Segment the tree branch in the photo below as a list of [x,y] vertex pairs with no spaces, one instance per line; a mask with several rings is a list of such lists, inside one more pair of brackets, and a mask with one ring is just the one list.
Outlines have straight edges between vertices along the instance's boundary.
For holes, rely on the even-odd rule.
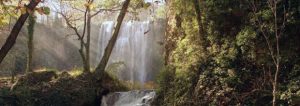
[[[5,43],[1,48],[0,53],[0,63],[2,62],[4,58],[13,46],[15,43],[21,29],[29,15],[30,14],[26,12],[26,13],[21,15],[18,19],[11,32]],[[41,2],[39,1],[38,1],[32,0],[27,6],[28,9],[32,10]]]
[[79,32],[77,28],[71,24],[70,18],[69,18],[64,14],[61,12],[56,12],[59,14],[64,18],[69,28],[72,28],[70,29],[74,30],[75,34],[76,32],[75,36],[76,34],[78,38],[79,41],[80,39],[81,41],[82,37]]
[[96,73],[99,74],[101,74],[104,70],[105,72],[105,68],[107,64],[113,49],[118,37],[119,33],[119,32],[121,28],[122,23],[127,11],[127,9],[130,3],[130,0],[126,0],[123,5],[120,13],[117,19],[117,24],[115,28],[112,36],[108,43],[107,48],[106,46],[105,51],[103,56],[100,62],[97,66],[95,70]]
[[273,48],[270,43],[269,39],[267,35],[263,29],[263,27],[262,23],[259,19],[257,15],[254,13],[257,13],[257,8],[254,2],[250,2],[251,6],[252,6],[252,10],[256,19],[257,22],[260,30],[265,39],[266,40],[268,49],[270,53],[272,59],[275,65],[277,63],[275,57],[274,53],[273,52]]
[[104,11],[120,11],[122,9],[100,9],[95,13],[90,16],[93,17]]

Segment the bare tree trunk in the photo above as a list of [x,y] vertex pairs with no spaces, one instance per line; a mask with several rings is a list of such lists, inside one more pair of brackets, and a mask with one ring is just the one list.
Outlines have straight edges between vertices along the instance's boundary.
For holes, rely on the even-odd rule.
[[[91,21],[92,17],[91,15],[90,4],[92,4],[94,0],[88,0],[86,3],[90,5],[86,5],[86,8],[84,12],[84,21],[83,19],[84,24],[82,33],[81,35],[78,29],[75,25],[73,25],[71,21],[71,17],[68,17],[65,13],[61,12],[56,12],[58,13],[64,18],[68,26],[69,27],[74,30],[75,33],[78,38],[79,41],[80,39],[80,45],[79,52],[82,59],[83,69],[84,72],[90,72],[90,45],[91,27]],[[87,36],[84,35],[87,34]]]
[[101,72],[105,71],[105,68],[107,64],[110,57],[112,51],[117,40],[119,33],[122,23],[127,11],[127,9],[130,3],[130,0],[126,0],[123,5],[117,20],[117,24],[115,28],[112,36],[108,43],[107,48],[106,46],[104,54],[100,62],[97,67],[96,66],[95,72],[100,74]]
[[17,56],[14,60],[14,68],[15,69],[11,70],[11,78],[10,83],[13,84],[15,80],[16,72],[18,70],[18,66],[17,62],[18,64],[17,58]]
[[[86,9],[84,21],[85,21],[84,24],[84,31],[82,36],[84,40],[85,30],[85,28],[87,32],[86,43],[84,44],[85,50],[85,54],[84,69],[85,72],[90,72],[90,44],[91,28],[91,20],[92,18],[91,13],[91,9],[90,5],[86,7]],[[95,1],[94,0],[90,0],[86,3],[91,4]]]
[[[270,53],[270,55],[273,61],[273,65],[274,65],[276,70],[275,71],[274,78],[272,81],[273,86],[272,97],[273,95],[272,104],[274,106],[276,106],[276,97],[278,82],[278,78],[280,71],[280,63],[281,59],[280,50],[280,44],[279,44],[281,32],[285,27],[285,23],[287,19],[286,18],[286,12],[284,7],[284,12],[283,21],[281,26],[279,26],[277,20],[278,22],[277,11],[277,5],[278,1],[276,0],[268,0],[268,5],[271,10],[273,14],[274,20],[274,29],[273,29],[275,32],[275,43],[276,47],[274,50],[273,47],[269,38],[270,34],[268,37],[268,32],[265,32],[264,28],[263,30],[263,24],[259,18],[255,15],[257,17],[255,17],[258,23],[259,30],[261,31],[266,41],[267,46]],[[253,12],[257,13],[257,8],[255,2],[253,1],[251,2],[252,6]],[[281,28],[281,31],[279,31],[279,28]],[[277,53],[274,53],[275,52]]]
[[[22,14],[18,19],[11,32],[5,43],[2,47],[0,51],[0,63],[1,63],[9,51],[13,46],[14,45],[20,31],[25,22],[29,15],[29,13],[25,13],[27,14]],[[40,3],[35,0],[32,0],[27,7],[32,10]]]
[[273,7],[272,11],[273,9],[274,21],[275,30],[276,44],[276,51],[277,53],[275,57],[276,57],[276,63],[275,61],[276,71],[274,76],[273,89],[273,102],[272,100],[273,106],[276,106],[276,100],[277,84],[278,76],[280,69],[280,52],[279,41],[279,37],[280,35],[278,33],[277,16],[277,0],[274,0],[273,3]]
[[90,43],[91,29],[91,17],[92,19],[90,9],[87,9],[87,24],[86,22],[87,26],[87,40],[85,48],[86,50],[86,69],[87,67],[86,71],[89,72],[90,72]]
[[33,50],[34,49],[33,45],[34,47],[33,43],[34,29],[35,21],[35,17],[31,14],[28,19],[29,24],[27,28],[28,30],[28,41],[27,45],[28,47],[27,66],[26,73],[31,72],[32,72],[33,68],[32,70],[32,66]]

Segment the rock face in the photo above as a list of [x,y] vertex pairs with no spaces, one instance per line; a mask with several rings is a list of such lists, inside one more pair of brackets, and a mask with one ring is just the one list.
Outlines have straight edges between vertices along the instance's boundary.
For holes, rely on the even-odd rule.
[[122,92],[117,92],[111,93],[106,96],[103,97],[102,100],[101,106],[152,106],[150,105],[153,101],[155,96],[155,94],[154,90],[138,90],[134,91]]

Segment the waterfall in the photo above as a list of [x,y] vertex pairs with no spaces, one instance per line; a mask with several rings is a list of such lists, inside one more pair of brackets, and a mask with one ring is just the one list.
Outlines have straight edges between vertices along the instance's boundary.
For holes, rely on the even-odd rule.
[[117,92],[109,94],[108,95],[103,97],[101,104],[101,106],[151,106],[151,102],[152,103],[155,96],[155,92],[152,90],[139,90],[141,91],[137,91],[121,92]]
[[[124,80],[128,80],[134,82],[139,82],[143,84],[147,81],[147,74],[149,70],[149,61],[154,58],[150,56],[150,52],[147,50],[153,46],[149,45],[152,42],[149,36],[150,36],[150,25],[149,21],[141,21],[143,22],[135,21],[129,21],[127,22],[123,22],[123,23],[120,30],[118,38],[111,55],[108,64],[106,68],[106,70],[112,71],[119,79]],[[97,63],[99,62],[103,55],[106,47],[112,35],[114,29],[115,23],[112,21],[106,21],[101,24],[101,27],[99,33],[98,42],[97,59]]]
[[[109,73],[113,74],[121,80],[125,81],[129,81],[140,84],[142,88],[147,89],[147,85],[152,83],[147,81],[153,81],[155,77],[161,68],[163,64],[163,56],[162,58],[163,50],[163,43],[165,27],[164,21],[151,22],[147,21],[127,21],[122,24],[117,41],[115,45],[107,65],[106,69]],[[134,90],[136,91],[120,92],[113,92],[103,97],[101,102],[101,106],[150,106],[155,96],[155,90]],[[102,22],[96,42],[97,46],[96,53],[96,63],[99,63],[104,53],[106,47],[112,35],[114,29],[115,23],[111,21]]]

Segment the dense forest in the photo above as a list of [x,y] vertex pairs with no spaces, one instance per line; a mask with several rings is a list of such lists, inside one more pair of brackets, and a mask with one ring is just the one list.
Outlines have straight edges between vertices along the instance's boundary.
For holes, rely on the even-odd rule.
[[0,0],[0,105],[7,106],[122,106],[230,106],[234,105],[241,106],[300,106],[300,35],[300,0],[294,0],[17,0]]

